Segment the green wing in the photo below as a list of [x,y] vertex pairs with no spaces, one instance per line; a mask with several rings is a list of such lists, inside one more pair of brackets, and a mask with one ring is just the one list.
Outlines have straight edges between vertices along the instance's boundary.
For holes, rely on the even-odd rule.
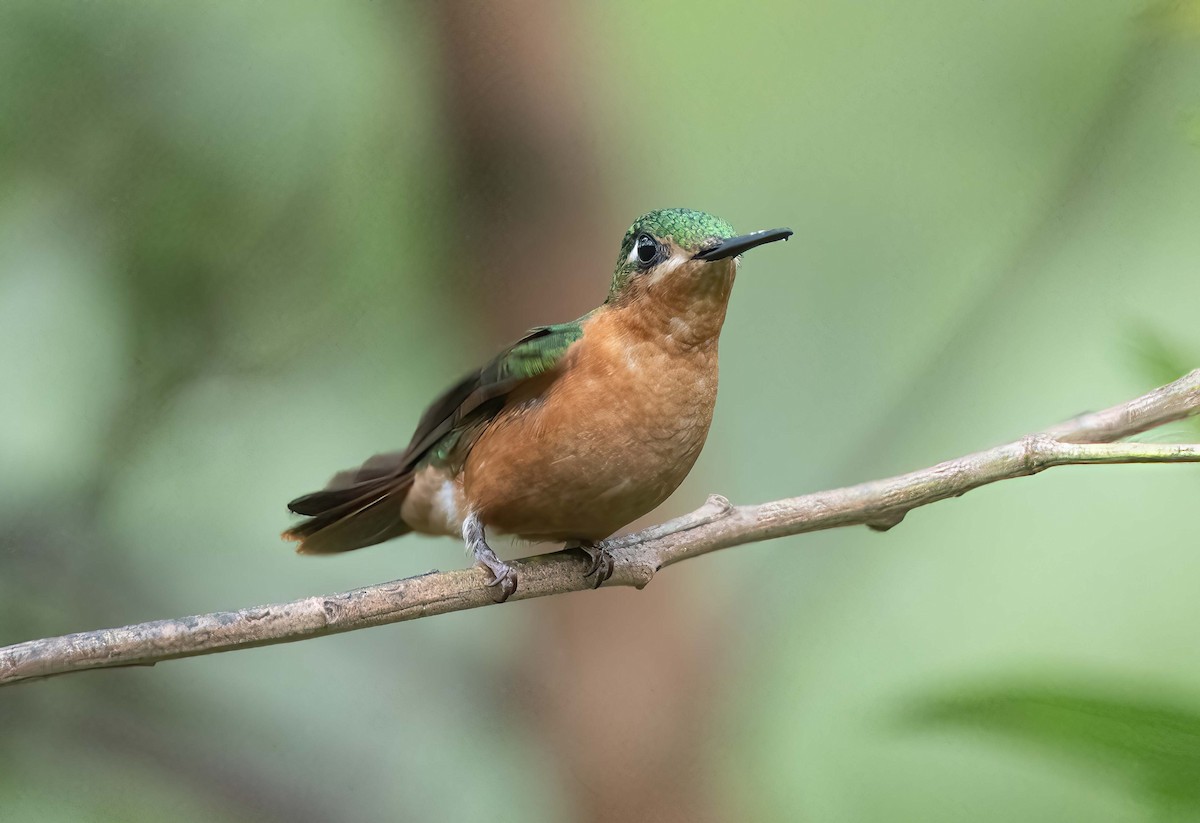
[[453,465],[461,461],[470,442],[504,406],[506,395],[523,382],[553,369],[574,342],[582,337],[585,317],[573,322],[535,328],[476,372],[471,373],[436,399],[423,415],[406,450],[375,456],[358,468],[337,473],[324,490],[299,497],[288,504],[290,511],[310,518],[284,532],[286,538],[301,541],[299,552],[319,554],[345,551],[388,540],[412,530],[399,516],[399,504],[412,486],[414,469],[425,462],[437,465]]
[[553,368],[565,354],[572,344],[583,336],[582,324],[586,317],[572,322],[535,328],[476,372],[471,373],[436,400],[424,413],[404,454],[405,471],[426,458],[435,463],[445,463],[457,449],[463,435],[490,419],[503,407],[505,397],[520,384]]
[[555,366],[572,344],[583,336],[582,319],[561,324],[537,327],[529,331],[523,338],[496,357],[479,371],[478,386],[483,387],[506,387],[503,391],[509,391],[517,383],[541,374]]
[[466,443],[462,436],[475,433],[503,407],[506,395],[523,382],[553,368],[574,342],[582,337],[585,317],[572,322],[535,328],[480,369],[469,374],[437,398],[423,414],[408,446],[402,451],[374,456],[360,467],[338,473],[324,490],[294,500],[288,506],[296,513],[309,514],[351,501],[359,495],[361,487],[409,474],[422,461],[445,464],[461,456],[456,448]]

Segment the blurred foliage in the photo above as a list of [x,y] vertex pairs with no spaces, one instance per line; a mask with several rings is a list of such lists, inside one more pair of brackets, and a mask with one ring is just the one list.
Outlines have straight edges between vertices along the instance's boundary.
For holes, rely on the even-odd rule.
[[[426,400],[525,325],[487,311],[489,271],[463,277],[460,260],[544,261],[545,244],[482,237],[458,188],[440,7],[406,2],[113,3],[11,0],[0,9],[0,459],[0,641],[303,596],[467,562],[452,541],[418,539],[321,563],[297,558],[277,541],[286,500],[372,453],[402,445]],[[987,489],[915,514],[885,536],[842,530],[722,553],[675,569],[644,592],[587,595],[688,616],[681,624],[588,625],[587,657],[610,654],[619,692],[594,699],[569,646],[539,633],[556,607],[533,603],[243,653],[46,682],[0,693],[0,807],[11,820],[583,819],[601,770],[634,787],[672,776],[716,818],[829,821],[1146,820],[1154,804],[1037,754],[1022,758],[946,735],[896,735],[869,720],[938,685],[981,672],[1058,668],[1139,673],[1186,696],[1200,695],[1194,471],[1132,466],[1060,471]],[[569,6],[576,33],[546,36],[544,50],[514,48],[511,29],[477,38],[499,55],[538,61],[560,51],[574,61],[604,216],[587,230],[612,248],[597,258],[557,256],[578,315],[602,300],[620,235],[635,215],[662,205],[704,208],[745,229],[790,224],[797,240],[746,259],[722,342],[722,396],[703,460],[669,507],[688,509],[716,490],[738,501],[766,500],[926,465],[1125,398],[1200,364],[1193,306],[1200,305],[1200,155],[1194,142],[1200,78],[1194,2],[832,3],[620,2]],[[1135,772],[1140,786],[1195,755],[1188,711],[1159,709],[1153,692],[1009,690],[998,681],[941,714]],[[615,760],[545,722],[553,703],[611,730]],[[653,664],[690,672],[673,655],[641,654],[658,634],[698,659],[695,688],[666,688]],[[681,707],[693,738],[625,722],[634,707]],[[506,144],[493,205],[540,159]],[[637,757],[651,736],[664,737],[669,766],[648,776]],[[573,214],[569,185],[545,213]],[[499,96],[506,78],[488,76],[480,86]],[[462,25],[492,26],[491,15],[469,13]]]
[[1147,321],[1132,330],[1131,336],[1136,356],[1135,366],[1138,371],[1146,375],[1147,379],[1159,384],[1164,384],[1174,381],[1196,368],[1195,364],[1200,362],[1200,352],[1187,350],[1180,344],[1168,340],[1152,325],[1151,321]]
[[[1165,384],[1191,371],[1200,360],[1200,346],[1190,351],[1185,347],[1167,339],[1148,322],[1134,329],[1132,336],[1137,361],[1134,367],[1156,383]],[[1155,434],[1145,433],[1140,439],[1153,438],[1162,442],[1186,440],[1193,440],[1200,435],[1200,418],[1194,417],[1160,429]]]
[[1107,692],[1095,682],[1069,689],[1055,684],[1014,686],[990,685],[926,701],[912,709],[906,722],[932,729],[959,728],[1012,739],[1053,755],[1066,756],[1099,769],[1102,777],[1115,777],[1163,807],[1163,811],[1200,816],[1200,711],[1149,699],[1144,683],[1126,694]]
[[1143,17],[1157,30],[1165,34],[1186,37],[1200,35],[1200,3],[1195,0],[1158,0],[1150,3]]

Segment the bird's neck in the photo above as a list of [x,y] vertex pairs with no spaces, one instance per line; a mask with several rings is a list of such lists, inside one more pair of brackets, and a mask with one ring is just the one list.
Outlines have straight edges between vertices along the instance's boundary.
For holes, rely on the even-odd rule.
[[644,342],[656,341],[666,347],[684,352],[697,349],[708,349],[716,346],[725,317],[734,278],[734,268],[731,264],[725,272],[705,272],[703,277],[681,272],[649,284],[637,298],[615,306],[606,307],[614,322],[633,340]]

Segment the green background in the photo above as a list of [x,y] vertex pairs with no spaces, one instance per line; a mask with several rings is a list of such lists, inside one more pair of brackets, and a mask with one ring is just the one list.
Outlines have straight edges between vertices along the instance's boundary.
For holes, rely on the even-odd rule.
[[[419,537],[330,560],[297,557],[276,536],[289,521],[282,504],[370,454],[403,446],[423,406],[452,379],[533,324],[574,318],[603,299],[621,234],[637,214],[666,205],[711,210],[744,231],[787,224],[797,236],[746,255],[723,337],[721,395],[707,449],[684,487],[646,523],[694,508],[713,490],[741,503],[769,500],[913,469],[1127,399],[1200,364],[1200,3],[1187,2],[633,3],[105,3],[7,1],[0,15],[0,642],[319,594],[469,562],[455,541]],[[1062,468],[917,511],[887,535],[847,529],[738,548],[672,568],[645,590],[589,592],[270,648],[0,689],[0,801],[6,821],[508,820],[1133,821],[1200,817],[1200,561],[1194,467]],[[1177,427],[1151,439],[1195,439],[1196,428]]]

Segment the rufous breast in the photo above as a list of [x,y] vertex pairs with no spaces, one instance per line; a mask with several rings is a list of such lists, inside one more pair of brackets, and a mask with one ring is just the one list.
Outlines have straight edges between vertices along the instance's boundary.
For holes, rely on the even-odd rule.
[[[699,456],[711,423],[717,390],[718,370],[717,333],[700,340],[689,338],[683,323],[669,319],[658,323],[636,307],[603,309],[585,321],[583,337],[573,345],[554,372],[519,389],[470,450],[462,478],[466,503],[490,529],[534,540],[602,540],[658,506],[678,487]],[[725,313],[722,300],[716,332]]]

